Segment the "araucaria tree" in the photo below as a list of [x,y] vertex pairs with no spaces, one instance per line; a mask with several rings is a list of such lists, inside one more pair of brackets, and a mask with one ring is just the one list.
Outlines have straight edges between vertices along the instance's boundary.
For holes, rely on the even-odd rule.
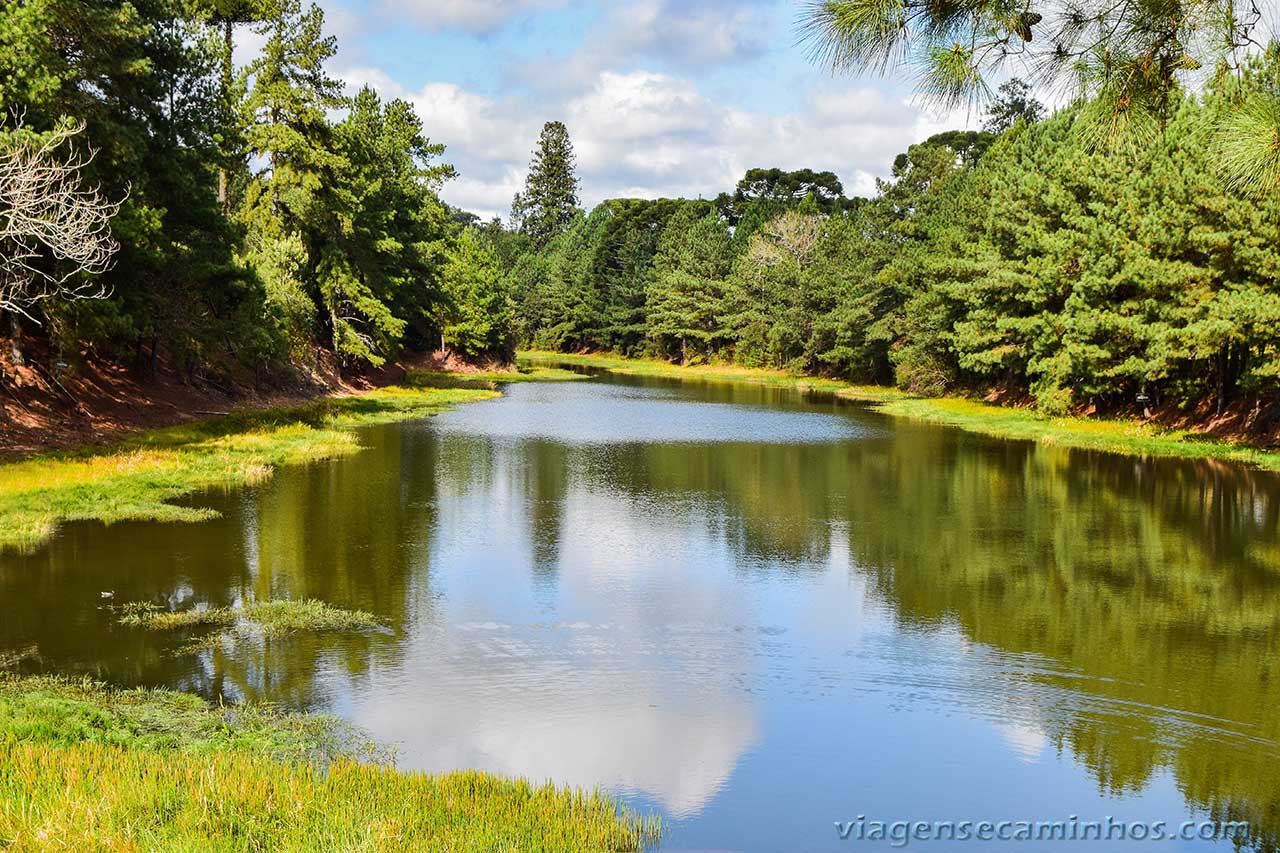
[[579,211],[579,185],[575,171],[576,161],[568,131],[565,125],[557,120],[545,123],[540,136],[538,147],[534,152],[524,190],[516,195],[512,207],[513,224],[540,248],[566,230]]

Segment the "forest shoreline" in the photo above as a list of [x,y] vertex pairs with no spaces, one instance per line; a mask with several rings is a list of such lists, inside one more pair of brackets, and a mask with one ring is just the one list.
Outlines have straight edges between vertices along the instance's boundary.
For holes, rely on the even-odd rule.
[[608,354],[570,354],[536,350],[520,352],[521,363],[540,366],[571,365],[619,374],[711,382],[744,382],[835,394],[841,398],[861,403],[882,414],[957,428],[999,438],[1034,441],[1048,445],[1129,455],[1228,461],[1267,470],[1280,470],[1280,452],[1250,442],[1250,437],[1228,427],[1209,432],[1200,424],[1075,415],[1046,418],[1031,408],[1000,405],[964,396],[923,397],[885,386],[859,385],[831,378],[800,375],[769,368],[750,368],[731,365],[705,365],[683,366],[659,360],[634,359]]
[[405,382],[411,374],[441,372],[498,378],[515,366],[470,360],[439,352],[414,354],[378,368],[342,372],[333,364],[331,354],[316,348],[311,366],[261,380],[186,375],[163,359],[151,366],[132,366],[88,353],[77,358],[75,368],[61,367],[55,353],[29,350],[24,365],[13,364],[9,340],[0,335],[0,465],[54,452],[108,447],[144,432],[223,415],[299,407],[325,399],[356,396]]
[[269,478],[277,467],[329,460],[354,454],[363,449],[354,430],[359,427],[429,417],[460,404],[499,397],[501,383],[574,380],[583,376],[563,369],[485,370],[479,365],[431,362],[426,366],[452,368],[443,370],[398,367],[399,383],[353,391],[348,384],[339,392],[280,405],[253,405],[199,419],[198,412],[178,410],[179,422],[152,429],[138,428],[118,436],[99,436],[99,441],[66,448],[58,443],[44,452],[6,461],[0,453],[0,548],[32,549],[47,541],[64,522],[86,520],[110,523],[129,520],[200,521],[212,517],[208,509],[174,504],[176,498],[215,488],[229,489],[257,484]]
[[462,403],[497,397],[499,392],[488,387],[425,387],[389,386],[358,394],[322,397],[297,406],[246,409],[202,420],[191,420],[163,428],[137,432],[113,444],[54,452],[0,465],[0,548],[34,549],[50,538],[63,523],[85,519],[110,523],[129,520],[200,521],[213,517],[211,509],[174,504],[173,499],[210,489],[242,487],[266,481],[277,467],[324,461],[358,453],[362,449],[354,428],[432,416]]

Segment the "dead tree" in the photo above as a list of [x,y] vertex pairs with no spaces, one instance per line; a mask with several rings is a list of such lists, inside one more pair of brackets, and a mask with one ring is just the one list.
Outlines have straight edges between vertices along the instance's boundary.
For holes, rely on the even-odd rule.
[[39,325],[35,312],[40,304],[51,299],[72,300],[105,298],[109,290],[97,277],[109,270],[120,245],[111,235],[110,224],[124,200],[108,201],[99,187],[86,184],[84,171],[94,156],[77,153],[69,142],[85,129],[82,124],[63,127],[40,139],[24,139],[18,134],[16,142],[0,154],[0,309],[9,313],[15,362],[22,363],[19,317],[26,317]]

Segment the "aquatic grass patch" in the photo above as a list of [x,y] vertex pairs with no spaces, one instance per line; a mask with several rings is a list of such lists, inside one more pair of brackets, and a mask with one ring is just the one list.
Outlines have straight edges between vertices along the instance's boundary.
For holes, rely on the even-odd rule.
[[7,850],[358,850],[431,850],[634,851],[653,843],[662,832],[659,820],[626,810],[606,794],[506,779],[474,771],[434,775],[400,772],[387,765],[362,739],[334,736],[341,724],[329,717],[284,713],[269,707],[214,707],[193,696],[161,690],[116,691],[94,682],[0,677],[0,836]]
[[242,607],[196,608],[180,611],[168,611],[149,604],[125,604],[120,609],[123,614],[118,621],[123,625],[161,631],[167,631],[219,627],[226,630],[182,647],[183,652],[200,650],[241,633],[270,638],[297,633],[364,632],[386,630],[384,625],[372,614],[359,610],[348,610],[314,599],[247,602]]
[[62,522],[96,519],[108,524],[128,520],[195,522],[216,516],[211,509],[173,504],[174,499],[200,491],[258,484],[268,479],[277,467],[310,463],[351,455],[362,449],[353,428],[431,416],[457,404],[496,396],[496,392],[482,389],[385,388],[356,396],[326,399],[294,408],[243,412],[141,433],[111,448],[49,455],[0,466],[0,547],[33,548],[53,534]]
[[39,676],[27,677],[0,674],[0,740],[65,746],[90,743],[148,750],[200,754],[224,751],[242,751],[286,762],[325,762],[343,757],[364,761],[389,761],[387,751],[350,725],[327,715],[290,713],[269,705],[213,706],[194,695],[159,689],[116,690],[96,681]]
[[314,599],[282,600],[250,603],[243,608],[244,619],[255,626],[265,635],[272,636],[301,631],[344,631],[355,632],[379,630],[384,627],[375,616],[365,611],[342,609]]
[[128,613],[119,620],[120,624],[132,627],[139,627],[155,630],[173,630],[215,626],[227,626],[235,624],[238,618],[235,611],[230,608],[196,608],[188,610],[171,612],[157,609],[146,610],[138,609]]

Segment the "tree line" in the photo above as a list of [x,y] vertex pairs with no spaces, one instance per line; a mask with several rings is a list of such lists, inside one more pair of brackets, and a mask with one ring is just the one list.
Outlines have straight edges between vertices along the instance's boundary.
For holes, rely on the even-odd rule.
[[[42,203],[60,217],[52,230],[42,217],[8,218],[0,239],[0,308],[8,316],[16,361],[24,360],[22,341],[45,340],[55,358],[73,363],[84,351],[124,358],[144,370],[163,358],[190,380],[277,373],[288,367],[379,365],[406,349],[444,347],[473,356],[511,356],[510,304],[497,261],[437,194],[453,171],[408,102],[382,99],[368,87],[351,96],[326,69],[337,48],[318,7],[295,0],[20,0],[0,8],[0,191],[7,215],[44,175]],[[252,27],[264,44],[255,56],[232,57],[235,31]],[[88,264],[67,251],[87,238],[93,243]],[[57,165],[66,166],[57,182],[48,179]]]
[[1180,89],[1165,129],[1149,144],[1136,150],[1094,146],[1080,130],[1090,105],[1075,105],[1048,116],[1022,81],[1009,80],[991,105],[984,130],[940,133],[899,154],[872,199],[847,198],[833,174],[756,168],[717,200],[613,199],[575,216],[565,201],[571,193],[536,195],[560,206],[558,214],[526,213],[526,221],[561,223],[552,235],[544,227],[502,237],[522,343],[562,351],[601,349],[684,361],[731,361],[896,385],[925,394],[996,389],[1031,397],[1046,413],[1152,405],[1249,405],[1258,419],[1272,418],[1280,374],[1280,193],[1244,193],[1220,178],[1211,126],[1245,98],[1280,98],[1280,53],[1274,45],[1196,96]]
[[[722,360],[895,384],[926,394],[999,388],[1032,398],[1047,412],[1150,404],[1252,406],[1257,419],[1272,418],[1280,366],[1280,193],[1280,48],[1261,49],[1259,16],[1190,16],[1162,7],[1117,12],[1109,42],[1080,39],[1101,20],[1095,15],[1073,30],[1068,9],[1042,50],[1069,58],[1088,47],[1086,98],[1049,117],[1020,80],[1000,87],[983,130],[940,133],[899,155],[871,198],[850,197],[832,172],[756,168],[716,199],[612,199],[583,212],[569,131],[559,121],[546,124],[509,222],[487,222],[442,203],[438,193],[454,172],[408,102],[382,99],[369,87],[352,95],[326,70],[337,49],[318,7],[295,0],[19,0],[0,11],[0,192],[7,215],[0,231],[0,303],[20,362],[23,342],[43,338],[58,361],[103,353],[153,371],[162,357],[190,381],[274,376],[290,368],[377,366],[407,350],[447,349],[472,357],[511,358],[517,343],[559,350],[602,349],[688,361]],[[887,67],[901,40],[937,9],[905,0],[906,30],[876,25],[874,0],[829,0],[811,7],[812,38],[833,67]],[[927,33],[940,38],[966,21],[1002,35],[984,56],[1004,61],[1047,25],[1037,11],[1002,17],[993,31],[982,22],[1005,7],[966,3]],[[923,52],[941,101],[985,87],[977,73],[997,61]],[[1196,95],[1180,81],[1204,57],[1177,52],[1208,33],[1229,49]],[[248,26],[261,37],[256,56],[234,57],[235,32]],[[1191,5],[1236,8],[1232,0],[1184,0]]]

